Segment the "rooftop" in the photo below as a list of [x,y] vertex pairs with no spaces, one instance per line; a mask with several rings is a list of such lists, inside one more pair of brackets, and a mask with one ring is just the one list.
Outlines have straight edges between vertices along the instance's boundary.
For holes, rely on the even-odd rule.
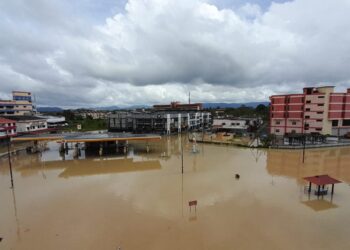
[[0,123],[13,123],[17,121],[9,119],[2,117],[0,117]]
[[18,121],[36,120],[46,120],[46,118],[39,117],[35,116],[24,115],[22,116],[11,116],[11,119]]

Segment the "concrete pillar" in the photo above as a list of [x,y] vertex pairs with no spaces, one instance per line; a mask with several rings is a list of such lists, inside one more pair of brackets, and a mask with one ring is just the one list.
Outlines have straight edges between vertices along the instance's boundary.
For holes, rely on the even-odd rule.
[[128,150],[128,141],[125,141],[124,152],[124,154],[127,154]]
[[59,152],[62,153],[65,151],[64,144],[63,142],[60,143]]
[[78,149],[78,144],[75,144],[73,154],[73,158],[78,158],[79,154]]
[[181,127],[182,123],[181,118],[181,113],[179,113],[178,116],[178,133],[181,133]]
[[188,125],[188,129],[189,131],[191,127],[190,114],[189,113],[187,114],[188,120],[187,118]]
[[99,156],[102,156],[103,154],[103,146],[104,145],[100,144],[99,152]]
[[201,116],[202,123],[201,125],[204,129],[204,114],[202,111]]
[[170,133],[170,122],[171,124],[170,114],[167,114],[167,122],[166,131],[169,136]]

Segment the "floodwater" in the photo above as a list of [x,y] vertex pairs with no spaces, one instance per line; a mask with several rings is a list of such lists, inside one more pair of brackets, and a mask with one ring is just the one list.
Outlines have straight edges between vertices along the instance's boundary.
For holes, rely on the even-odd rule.
[[[13,159],[15,188],[11,190],[7,157],[0,160],[0,249],[24,249],[28,250],[53,249],[196,249],[350,249],[350,148],[315,149],[306,151],[304,165],[301,151],[272,150],[258,150],[205,144],[198,144],[196,148],[183,137],[183,147],[179,136],[152,143],[148,154],[144,143],[132,144],[127,155],[117,154],[100,157],[96,156],[85,156],[84,151],[79,159],[73,159],[71,151],[65,156],[59,155],[57,142],[48,143],[49,150],[39,154],[18,153]],[[304,191],[303,177],[318,174],[328,174],[343,181],[335,186],[335,193],[318,199],[313,193],[309,195]],[[181,148],[183,148],[184,175],[181,171]],[[189,201],[197,200],[197,206],[189,207]],[[236,174],[240,175],[239,179],[234,178]]]

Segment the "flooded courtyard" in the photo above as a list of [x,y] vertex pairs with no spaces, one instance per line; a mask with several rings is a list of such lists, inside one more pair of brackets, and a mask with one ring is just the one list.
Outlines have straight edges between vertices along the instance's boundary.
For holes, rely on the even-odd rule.
[[[162,137],[161,142],[153,142],[148,153],[144,143],[132,143],[127,154],[120,153],[98,156],[81,154],[80,159],[74,159],[70,150],[67,155],[59,153],[58,145],[55,141],[47,144],[48,149],[40,154],[28,154],[20,152],[13,156],[14,189],[10,189],[10,177],[7,157],[0,158],[0,249],[133,249],[350,249],[350,185],[350,148],[315,149],[306,151],[305,163],[302,163],[302,152],[297,150],[262,150],[206,144],[199,144],[194,148],[186,136]],[[319,197],[305,192],[304,176],[327,174],[344,182],[335,186],[335,194]],[[189,206],[189,201],[197,201],[197,207]]]

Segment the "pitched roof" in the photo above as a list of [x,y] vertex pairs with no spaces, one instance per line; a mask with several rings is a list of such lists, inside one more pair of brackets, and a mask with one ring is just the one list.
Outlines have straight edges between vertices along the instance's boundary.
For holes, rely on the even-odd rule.
[[23,115],[19,116],[11,116],[10,118],[17,121],[25,121],[30,120],[28,121],[37,120],[46,120],[46,118],[39,117],[35,116]]
[[314,184],[318,185],[322,185],[333,184],[340,183],[342,182],[338,180],[331,177],[327,175],[316,175],[318,176],[305,177],[304,179]]
[[15,120],[11,120],[3,117],[0,117],[0,123],[15,123],[16,121]]

